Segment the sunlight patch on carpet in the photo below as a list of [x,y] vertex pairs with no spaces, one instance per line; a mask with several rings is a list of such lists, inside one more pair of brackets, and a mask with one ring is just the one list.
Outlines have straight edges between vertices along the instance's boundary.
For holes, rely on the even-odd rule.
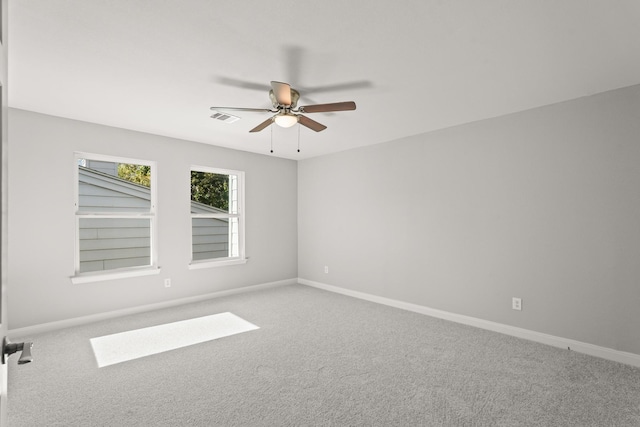
[[176,349],[225,337],[257,329],[258,327],[231,313],[227,312],[134,330],[90,339],[99,368],[143,357]]

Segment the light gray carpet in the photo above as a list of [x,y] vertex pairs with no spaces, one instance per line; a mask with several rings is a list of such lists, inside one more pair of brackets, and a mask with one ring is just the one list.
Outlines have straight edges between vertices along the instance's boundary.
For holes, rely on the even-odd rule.
[[[9,426],[356,426],[640,426],[640,369],[572,352],[298,285],[232,296],[24,338],[34,340],[34,363],[17,367],[12,356],[9,379]],[[260,329],[140,359],[98,369],[88,340],[92,337],[228,311],[260,327]]]

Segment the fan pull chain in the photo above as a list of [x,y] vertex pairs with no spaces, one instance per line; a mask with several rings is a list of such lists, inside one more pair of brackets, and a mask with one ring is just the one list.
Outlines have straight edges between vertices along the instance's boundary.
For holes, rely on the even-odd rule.
[[298,124],[298,144],[297,151],[299,154],[300,150],[300,124]]
[[270,152],[273,153],[273,126],[270,126],[271,134],[271,143]]

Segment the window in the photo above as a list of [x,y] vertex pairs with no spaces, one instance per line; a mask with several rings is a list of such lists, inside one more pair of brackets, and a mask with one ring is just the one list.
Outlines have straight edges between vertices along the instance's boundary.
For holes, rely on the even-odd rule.
[[192,167],[190,175],[191,200],[190,204],[192,233],[192,260],[191,267],[196,268],[204,266],[225,265],[245,262],[244,249],[244,231],[243,188],[244,172],[200,167]]
[[[155,229],[155,163],[145,161],[94,155],[76,154],[76,243],[75,282],[80,282],[82,277],[92,276],[104,279],[105,273],[126,273],[156,270]],[[133,274],[124,274],[125,277]]]

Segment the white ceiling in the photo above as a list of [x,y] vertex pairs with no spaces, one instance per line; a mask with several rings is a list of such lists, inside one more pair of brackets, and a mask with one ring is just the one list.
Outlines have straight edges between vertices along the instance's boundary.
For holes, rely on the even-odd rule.
[[[243,1],[189,0],[9,0],[9,105],[16,108],[243,150],[268,154],[273,130],[274,155],[294,159],[306,158],[394,139],[497,116],[640,83],[640,0],[498,0],[307,1],[303,0]],[[300,131],[301,153],[296,152],[298,130],[272,126],[257,134],[247,131],[269,117],[266,113],[235,112],[242,120],[229,124],[211,119],[209,106],[270,107],[268,92],[270,80],[286,81],[301,92],[300,105],[354,100],[357,111],[308,114],[329,128],[318,134],[304,127]]]

